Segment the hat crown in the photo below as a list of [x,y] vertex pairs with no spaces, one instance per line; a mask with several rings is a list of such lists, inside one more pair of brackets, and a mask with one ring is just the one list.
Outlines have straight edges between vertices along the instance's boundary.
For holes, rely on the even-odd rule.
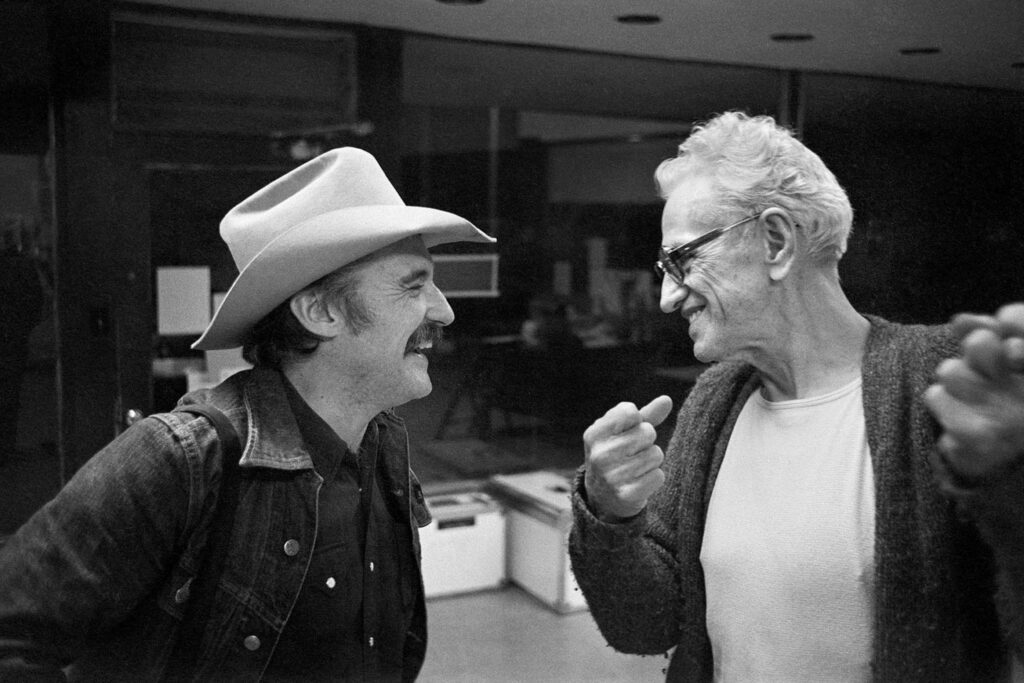
[[374,157],[363,150],[347,147],[331,150],[299,166],[235,206],[221,222],[220,233],[228,247],[239,271],[243,270],[264,247],[290,230],[310,219],[336,210],[366,206],[405,206]]

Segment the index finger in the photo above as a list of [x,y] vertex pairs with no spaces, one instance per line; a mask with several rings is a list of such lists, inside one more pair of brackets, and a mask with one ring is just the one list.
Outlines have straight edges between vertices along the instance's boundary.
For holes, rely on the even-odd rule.
[[643,421],[639,409],[632,402],[621,402],[606,412],[604,416],[595,421],[586,431],[596,437],[609,436],[625,432],[637,426]]
[[953,316],[949,322],[956,336],[962,339],[972,332],[978,329],[986,329],[1000,334],[1000,322],[991,316],[969,313],[961,313]]
[[1002,341],[996,332],[985,329],[972,332],[962,341],[964,359],[974,371],[983,375],[988,379],[995,382],[1001,382],[1005,380],[1011,369]]
[[1005,337],[1020,337],[1024,336],[1024,303],[1013,303],[1002,306],[996,313],[995,318],[1000,326],[1000,332]]
[[608,411],[587,430],[593,437],[598,437],[623,433],[628,431],[647,421],[653,426],[661,424],[670,412],[672,407],[672,399],[664,395],[656,398],[646,405],[639,409],[633,402],[621,402]]

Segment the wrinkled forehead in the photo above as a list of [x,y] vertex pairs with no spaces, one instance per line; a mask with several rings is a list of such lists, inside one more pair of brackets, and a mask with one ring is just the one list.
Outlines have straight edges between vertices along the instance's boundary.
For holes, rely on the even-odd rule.
[[678,232],[689,235],[691,239],[714,227],[716,208],[716,195],[709,178],[695,178],[685,180],[679,183],[668,196],[662,215],[662,231],[665,236]]

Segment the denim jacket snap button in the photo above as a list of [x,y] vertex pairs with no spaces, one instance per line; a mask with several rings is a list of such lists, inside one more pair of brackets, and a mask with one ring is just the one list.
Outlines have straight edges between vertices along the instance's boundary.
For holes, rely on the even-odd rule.
[[188,601],[190,596],[190,586],[192,579],[190,578],[175,592],[174,597],[175,604],[182,604]]
[[261,645],[260,639],[255,635],[250,635],[244,638],[243,644],[245,648],[250,651],[255,651],[259,649]]
[[298,541],[294,539],[290,539],[284,544],[283,549],[285,554],[290,557],[297,555],[300,549],[300,545]]

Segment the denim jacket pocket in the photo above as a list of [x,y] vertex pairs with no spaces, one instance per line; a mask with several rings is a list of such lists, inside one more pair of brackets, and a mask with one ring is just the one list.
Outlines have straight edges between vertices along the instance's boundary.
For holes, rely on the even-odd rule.
[[199,655],[200,667],[196,674],[195,680],[217,682],[243,680],[253,680],[254,673],[264,670],[276,645],[282,625],[274,619],[263,616],[255,604],[247,604],[225,589],[223,583],[218,589],[211,620],[206,629],[209,640],[204,639],[203,647]]

